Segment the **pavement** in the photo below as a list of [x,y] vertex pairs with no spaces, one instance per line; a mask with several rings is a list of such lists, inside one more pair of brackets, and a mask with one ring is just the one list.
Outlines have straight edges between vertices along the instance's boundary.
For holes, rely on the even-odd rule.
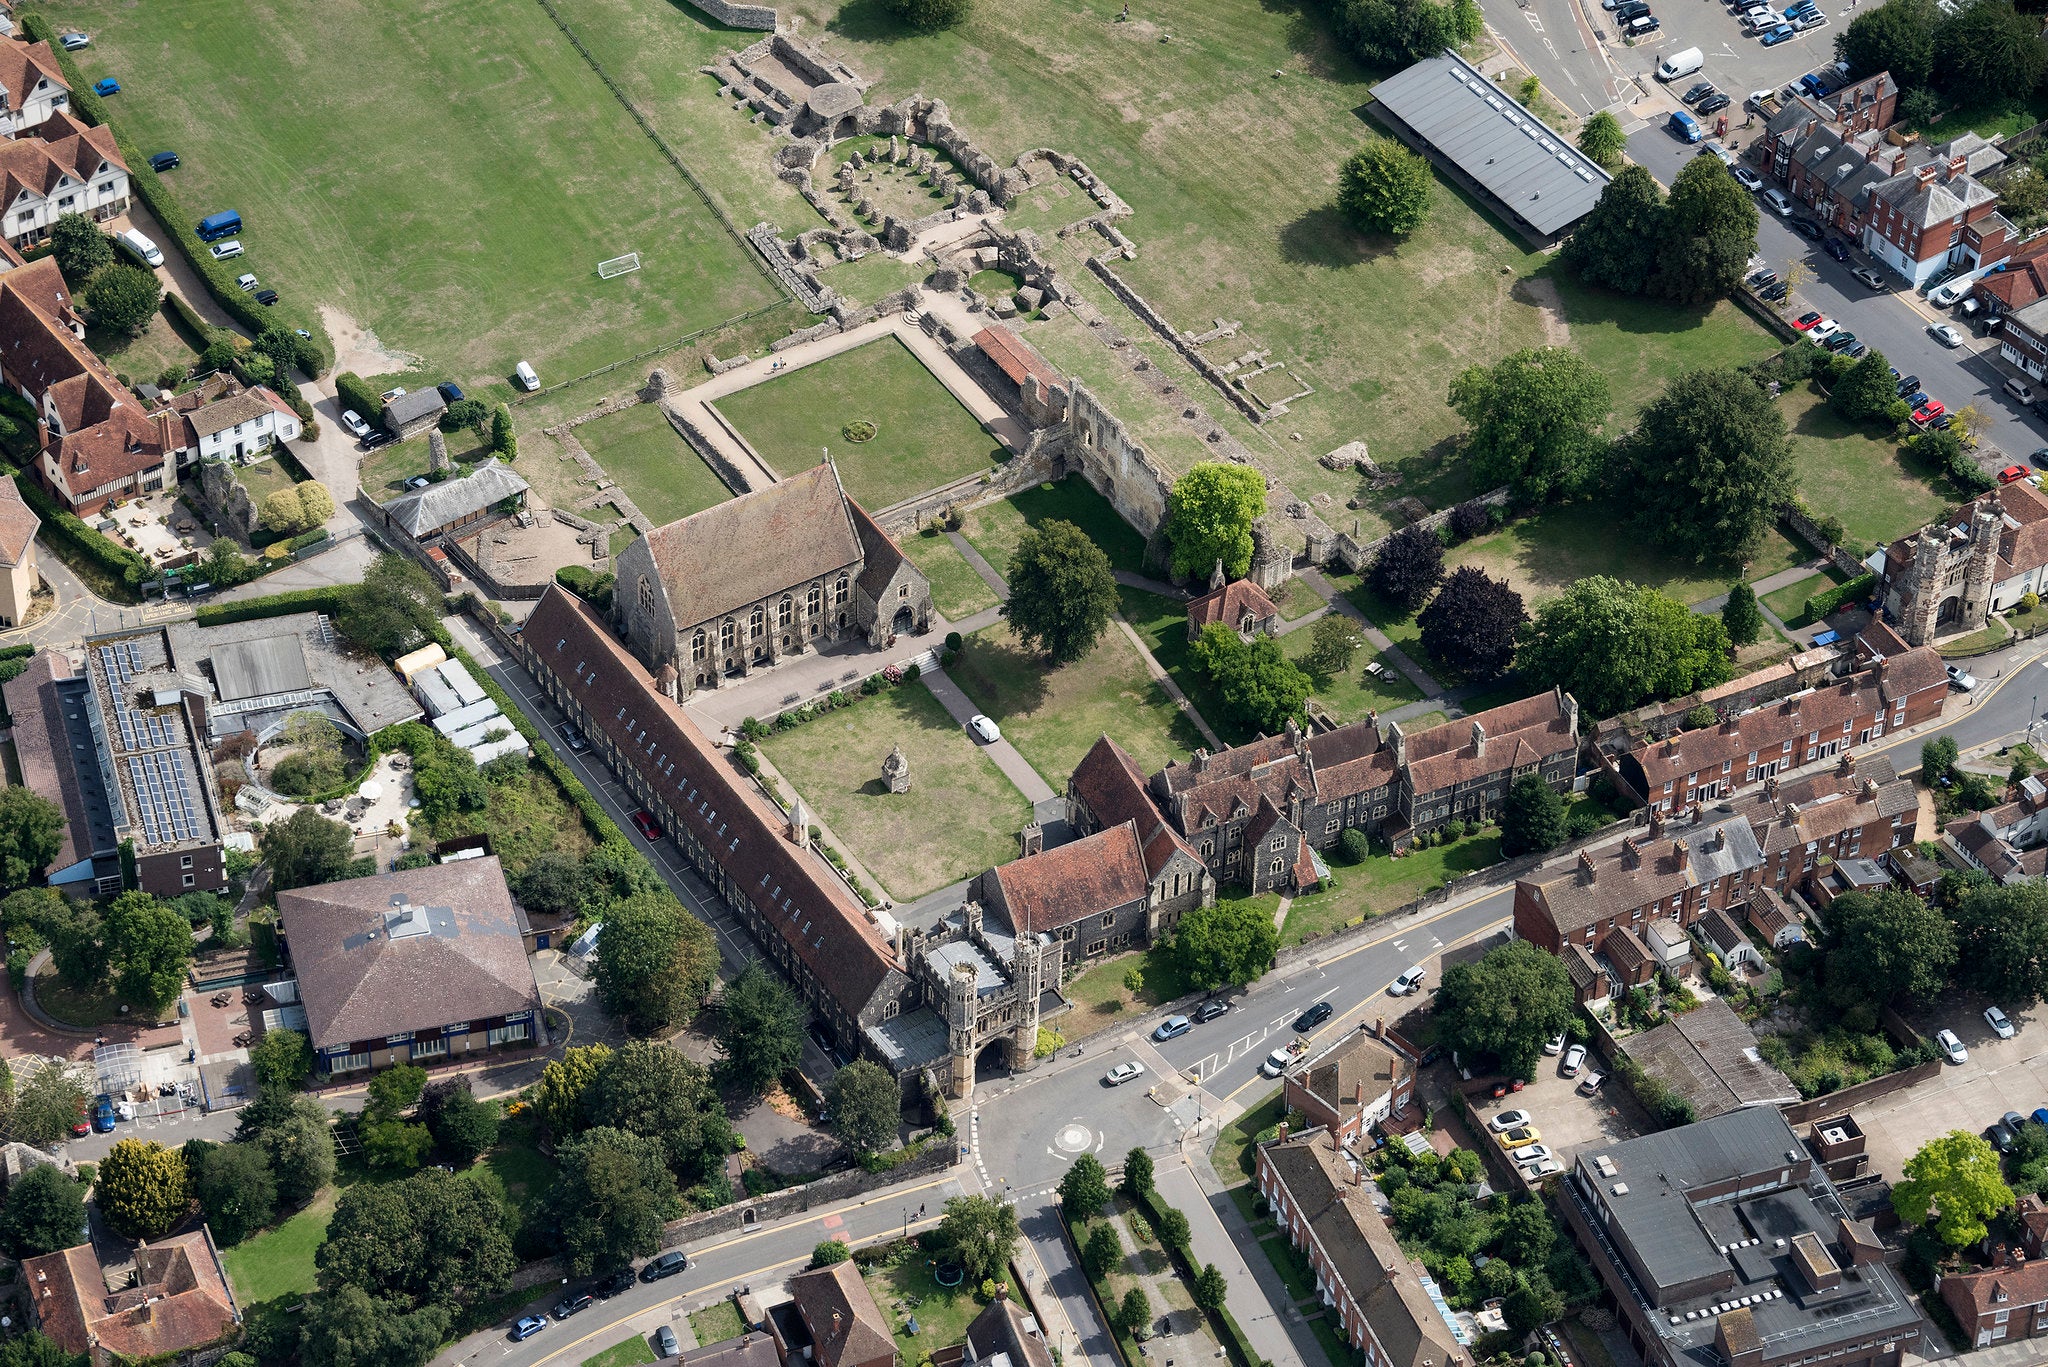
[[[1026,799],[1034,804],[1053,800],[1057,794],[1006,738],[984,743],[976,739],[988,756]],[[963,725],[979,712],[974,704],[943,669],[922,670],[920,680],[955,720]]]

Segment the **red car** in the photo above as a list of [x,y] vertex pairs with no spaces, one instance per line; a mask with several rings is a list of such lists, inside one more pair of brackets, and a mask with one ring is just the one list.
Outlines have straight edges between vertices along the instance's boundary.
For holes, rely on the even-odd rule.
[[1792,325],[1797,331],[1805,332],[1824,321],[1824,315],[1816,311],[1810,311],[1793,320]]
[[2025,467],[2014,465],[2003,469],[1997,477],[2000,484],[2008,484],[2028,478],[2029,472]]
[[88,1103],[81,1099],[78,1105],[78,1114],[71,1127],[73,1137],[83,1137],[92,1133],[92,1128],[88,1116]]
[[643,836],[651,842],[660,840],[664,833],[658,822],[646,810],[637,810],[631,814],[631,821]]
[[1939,401],[1931,400],[1926,404],[1912,413],[1912,420],[1918,423],[1927,423],[1940,416],[1946,411],[1944,405]]

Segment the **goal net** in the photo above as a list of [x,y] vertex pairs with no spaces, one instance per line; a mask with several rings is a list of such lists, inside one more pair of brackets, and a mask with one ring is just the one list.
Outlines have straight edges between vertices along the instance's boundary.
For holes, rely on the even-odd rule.
[[635,252],[605,260],[599,264],[598,273],[601,278],[608,279],[639,270],[641,264],[639,254]]

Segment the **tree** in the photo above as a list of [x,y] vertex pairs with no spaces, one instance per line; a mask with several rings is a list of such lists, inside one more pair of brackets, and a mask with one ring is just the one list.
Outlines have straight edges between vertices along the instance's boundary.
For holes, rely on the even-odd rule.
[[0,1249],[18,1260],[50,1253],[78,1245],[87,1223],[85,1208],[86,1184],[68,1175],[54,1164],[37,1164],[15,1179],[6,1194],[4,1205],[0,1205]]
[[[517,1264],[500,1198],[483,1184],[431,1167],[394,1183],[357,1183],[341,1191],[325,1239],[314,1255],[319,1286],[331,1293],[350,1287],[409,1308],[429,1304],[464,1308],[506,1290]],[[568,1176],[566,1164],[551,1196]]]
[[846,1243],[839,1239],[825,1239],[814,1246],[810,1267],[814,1269],[831,1266],[848,1260],[851,1255]]
[[1697,303],[1726,297],[1740,288],[1749,258],[1755,254],[1758,214],[1754,201],[1717,156],[1693,157],[1674,179],[1666,210],[1657,274],[1651,283],[1653,292],[1667,299]]
[[1101,1282],[1122,1260],[1124,1255],[1121,1244],[1110,1221],[1101,1221],[1092,1226],[1082,1250],[1083,1269],[1092,1281]]
[[1497,1059],[1503,1072],[1522,1077],[1531,1076],[1545,1041],[1569,1027],[1576,1000],[1563,960],[1521,939],[1494,948],[1478,961],[1455,964],[1444,971],[1434,1005],[1440,1039],[1469,1062],[1487,1056]]
[[1184,1212],[1169,1206],[1158,1210],[1157,1233],[1165,1246],[1186,1256],[1191,1235],[1190,1223]]
[[1754,589],[1745,581],[1738,579],[1730,585],[1720,616],[1724,628],[1732,645],[1746,646],[1755,644],[1762,632],[1763,620]]
[[1513,781],[1502,811],[1502,854],[1511,856],[1548,851],[1564,841],[1566,834],[1566,805],[1562,797],[1539,774],[1531,773]]
[[73,212],[60,215],[50,228],[49,243],[60,273],[76,288],[78,283],[87,281],[96,271],[114,261],[113,243],[93,220],[82,214]]
[[893,1147],[901,1117],[901,1089],[889,1071],[867,1060],[858,1060],[838,1070],[826,1095],[834,1131],[855,1153],[865,1156]]
[[247,581],[250,577],[248,560],[231,538],[223,536],[215,539],[209,547],[203,561],[203,572],[207,580],[220,587],[231,587]]
[[722,1051],[721,1074],[749,1095],[757,1094],[796,1063],[802,1053],[806,1011],[789,987],[755,960],[722,993],[716,1037]]
[[1539,686],[1563,686],[1593,718],[1610,716],[1651,699],[1679,696],[1726,681],[1730,674],[1727,635],[1717,618],[1702,615],[1650,588],[1599,576],[1573,582],[1563,595],[1540,608],[1517,657],[1522,675]]
[[886,0],[889,10],[911,27],[927,32],[942,30],[956,26],[965,20],[971,12],[971,0]]
[[1455,377],[1449,388],[1449,403],[1468,424],[1467,454],[1483,487],[1507,484],[1518,501],[1534,504],[1575,495],[1592,473],[1601,447],[1597,432],[1612,407],[1606,378],[1572,348],[1547,346],[1515,352],[1491,366],[1472,366]]
[[1070,663],[1089,652],[1117,608],[1116,584],[1106,555],[1077,525],[1054,518],[1023,532],[1011,560],[1008,577],[1010,596],[1003,610],[1016,634],[1026,645],[1041,652],[1055,665]]
[[1679,375],[1643,411],[1635,428],[1614,445],[1616,483],[1628,488],[1639,526],[1657,544],[1699,562],[1731,562],[1748,558],[1797,488],[1790,443],[1781,409],[1750,377],[1731,370],[1698,370]]
[[454,1320],[446,1307],[431,1304],[409,1311],[371,1298],[353,1285],[311,1300],[299,1333],[298,1360],[307,1367],[423,1367],[450,1333]]
[[582,1099],[584,1120],[658,1142],[671,1169],[685,1181],[706,1178],[737,1144],[727,1116],[706,1069],[662,1041],[633,1040],[617,1048],[598,1071]]
[[1235,630],[1222,623],[1209,623],[1198,636],[1190,652],[1195,662],[1216,685],[1228,716],[1246,726],[1262,732],[1279,732],[1290,717],[1297,715],[1313,687],[1313,681],[1285,655],[1273,638],[1261,635],[1247,643]]
[[316,480],[307,480],[295,486],[302,508],[301,526],[308,531],[319,526],[335,513],[335,501],[325,485]]
[[1192,1297],[1197,1307],[1212,1315],[1219,1312],[1225,1304],[1228,1286],[1226,1277],[1213,1262],[1205,1265],[1195,1279],[1192,1289]]
[[1459,47],[1478,38],[1484,22],[1471,0],[1340,0],[1330,10],[1339,36],[1366,65],[1384,69],[1398,68],[1439,54],[1446,47]]
[[962,1266],[967,1284],[974,1285],[989,1279],[1007,1279],[1007,1267],[1019,1238],[1019,1226],[1014,1205],[977,1194],[948,1199],[938,1233],[942,1244]]
[[254,341],[254,349],[272,360],[277,380],[289,383],[291,369],[297,368],[310,377],[318,376],[320,366],[319,353],[310,340],[299,336],[289,327],[275,326],[264,329]]
[[681,1212],[681,1203],[660,1142],[607,1126],[591,1129],[559,1148],[559,1175],[542,1201],[542,1221],[556,1231],[572,1273],[579,1276],[622,1266],[659,1248],[664,1223]]
[[1830,395],[1830,407],[1846,421],[1857,422],[1886,419],[1898,398],[1896,380],[1883,353],[1873,350],[1849,367],[1847,374],[1835,380]]
[[100,1163],[95,1180],[95,1201],[110,1226],[127,1237],[151,1239],[160,1237],[185,1217],[190,1201],[185,1165],[179,1153],[158,1143],[129,1138],[116,1142]]
[[104,919],[106,945],[116,984],[122,995],[154,1019],[162,1016],[180,996],[193,947],[191,926],[184,916],[144,891],[124,891],[109,904]]
[[1152,1190],[1154,1179],[1154,1166],[1150,1155],[1140,1146],[1133,1146],[1125,1155],[1123,1174],[1118,1188],[1127,1195],[1134,1196]]
[[373,1076],[362,1112],[360,1129],[365,1156],[372,1167],[416,1168],[423,1162],[433,1140],[425,1124],[406,1121],[403,1113],[421,1098],[427,1077],[423,1068],[405,1063]]
[[258,520],[263,530],[276,534],[284,534],[298,531],[304,525],[304,511],[296,487],[274,490],[264,498],[260,506]]
[[438,420],[439,431],[452,434],[467,429],[488,428],[489,418],[489,409],[482,401],[470,398],[463,398],[449,405],[443,412]]
[[1115,1313],[1117,1326],[1127,1335],[1134,1335],[1151,1320],[1149,1299],[1142,1287],[1134,1285],[1127,1290],[1123,1299],[1116,1307]]
[[2010,1009],[2024,1008],[2048,993],[2048,886],[2034,879],[2000,887],[1987,882],[1972,885],[1950,913],[1956,944],[1960,983],[1966,988],[2004,1003]]
[[1340,171],[1337,204],[1342,213],[1362,232],[1379,235],[1411,233],[1422,224],[1429,212],[1432,174],[1426,159],[1389,138],[1372,137],[1346,160]]
[[1891,0],[1859,13],[1835,40],[1836,56],[1850,64],[1849,77],[1856,82],[1888,70],[1903,91],[1925,87],[1933,72],[1936,31],[1941,17],[1934,0]]
[[490,444],[494,453],[509,461],[516,458],[516,437],[511,413],[507,405],[498,404],[492,413]]
[[1940,736],[1923,743],[1920,751],[1922,784],[1932,787],[1942,786],[1952,781],[1959,758],[1959,749],[1955,740],[1948,736]]
[[297,1209],[307,1204],[334,1178],[335,1154],[331,1124],[325,1107],[312,1097],[261,1099],[243,1112],[246,1118],[236,1138],[258,1144],[269,1159],[278,1187],[280,1209]]
[[67,822],[61,807],[27,788],[12,785],[0,789],[0,886],[10,889],[23,887],[38,879],[62,847],[62,835]]
[[337,621],[342,634],[361,647],[388,656],[418,645],[444,610],[442,594],[424,569],[407,556],[387,552],[379,554],[365,571],[359,585],[344,593]]
[[1830,904],[1822,938],[1825,980],[1830,995],[1841,1005],[1867,1004],[1875,1008],[1896,1002],[1929,1000],[1944,986],[1957,958],[1956,934],[1946,918],[1913,895],[1889,888],[1875,894],[1859,891],[1843,894]]
[[1977,1243],[1987,1235],[1985,1220],[2015,1204],[2015,1195],[2002,1178],[1999,1155],[1983,1137],[1961,1131],[1952,1131],[1923,1145],[1904,1165],[1903,1180],[1891,1187],[1892,1205],[1902,1223],[1927,1226],[1949,1248],[1958,1249]]
[[102,936],[103,924],[98,910],[89,904],[72,902],[58,894],[52,900],[51,913],[39,927],[45,933],[59,977],[69,986],[80,990],[97,985],[105,974],[108,963],[108,953]]
[[1547,1261],[1556,1242],[1557,1229],[1539,1200],[1530,1200],[1510,1207],[1499,1223],[1500,1253],[1513,1265],[1524,1268],[1541,1266]]
[[27,1076],[16,1094],[11,1119],[11,1138],[46,1149],[69,1137],[71,1128],[87,1103],[87,1093],[67,1065],[54,1060],[43,1063]]
[[1582,127],[1578,139],[1578,146],[1582,153],[1610,172],[1619,171],[1626,146],[1626,137],[1618,121],[1609,111],[1601,110],[1593,114]]
[[191,1187],[217,1240],[226,1245],[234,1245],[275,1221],[278,1205],[278,1185],[267,1156],[259,1146],[247,1142],[210,1145],[195,1163],[188,1161]]
[[259,848],[271,869],[273,885],[282,890],[336,881],[346,877],[353,858],[353,835],[347,826],[320,816],[311,807],[300,807],[289,819],[265,826],[258,838]]
[[1399,608],[1412,611],[1419,607],[1443,578],[1443,542],[1436,533],[1419,525],[1410,525],[1388,537],[1375,557],[1370,570],[1370,583],[1375,594]]
[[1525,1334],[1560,1317],[1564,1309],[1563,1301],[1542,1272],[1534,1272],[1523,1276],[1513,1293],[1504,1300],[1502,1310],[1510,1330],[1518,1334]]
[[1455,569],[1417,619],[1423,649],[1436,661],[1474,682],[1487,683],[1502,677],[1513,662],[1517,636],[1529,620],[1521,596],[1504,581],[1492,579],[1477,567],[1466,565]]
[[500,1127],[499,1104],[474,1097],[468,1077],[459,1075],[428,1083],[421,1096],[421,1114],[438,1152],[459,1170],[469,1167],[496,1143]]
[[135,333],[142,331],[161,306],[162,290],[153,272],[119,262],[100,267],[86,282],[82,295],[86,308],[97,325],[114,332]]
[[1190,986],[1207,992],[1221,987],[1250,985],[1270,967],[1278,947],[1278,934],[1271,913],[1256,902],[1232,900],[1195,908],[1184,915],[1173,935],[1172,950],[1174,960]]
[[548,850],[541,853],[512,881],[520,905],[529,910],[555,915],[573,915],[583,907],[586,887],[582,861],[561,851]]
[[1559,253],[1564,265],[1586,283],[1628,294],[1642,294],[1657,271],[1659,249],[1668,225],[1664,193],[1648,169],[1636,163],[1623,166],[1603,191],[1593,208],[1574,230]]
[[614,1051],[605,1044],[569,1047],[560,1059],[548,1062],[535,1088],[534,1107],[549,1135],[559,1143],[577,1132],[583,1125],[583,1096]]
[[682,908],[670,894],[637,894],[611,908],[598,932],[595,980],[600,1005],[637,1033],[645,1034],[674,1028],[687,1023],[709,987],[717,962],[716,946],[708,928]]
[[1058,1187],[1062,1205],[1071,1220],[1091,1217],[1110,1197],[1110,1189],[1106,1172],[1099,1160],[1089,1153],[1083,1153],[1062,1177]]
[[2022,99],[2032,92],[2048,65],[2048,49],[2044,49],[2038,15],[2019,14],[2011,0],[1976,0],[1943,19],[1935,31],[1933,71],[1938,82],[1952,100],[1993,103]]
[[1311,628],[1311,646],[1303,662],[1311,674],[1326,679],[1346,672],[1349,668],[1361,638],[1353,623],[1341,614],[1331,611],[1317,620]]
[[414,792],[419,801],[421,816],[430,823],[438,822],[458,813],[481,811],[488,805],[489,789],[472,755],[437,734],[422,734],[413,749]]
[[1181,578],[1206,579],[1219,560],[1228,579],[1240,579],[1248,572],[1253,551],[1252,525],[1266,510],[1264,478],[1255,467],[1215,462],[1195,463],[1169,490],[1165,534],[1172,549],[1172,569]]

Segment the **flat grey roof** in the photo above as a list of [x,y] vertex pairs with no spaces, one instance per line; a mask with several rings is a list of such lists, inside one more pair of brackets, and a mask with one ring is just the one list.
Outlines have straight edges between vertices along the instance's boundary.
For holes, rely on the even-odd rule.
[[297,636],[274,635],[226,645],[214,650],[212,660],[217,690],[222,701],[237,701],[245,698],[286,693],[310,688],[312,681]]
[[1591,210],[1611,178],[1606,172],[1453,52],[1446,51],[1442,56],[1421,61],[1371,88],[1375,99],[1428,146],[1489,192],[1507,210],[1545,237],[1568,229]]
[[948,1049],[947,1025],[935,1010],[924,1007],[866,1027],[867,1037],[883,1057],[885,1065],[898,1074],[934,1063],[945,1057]]

